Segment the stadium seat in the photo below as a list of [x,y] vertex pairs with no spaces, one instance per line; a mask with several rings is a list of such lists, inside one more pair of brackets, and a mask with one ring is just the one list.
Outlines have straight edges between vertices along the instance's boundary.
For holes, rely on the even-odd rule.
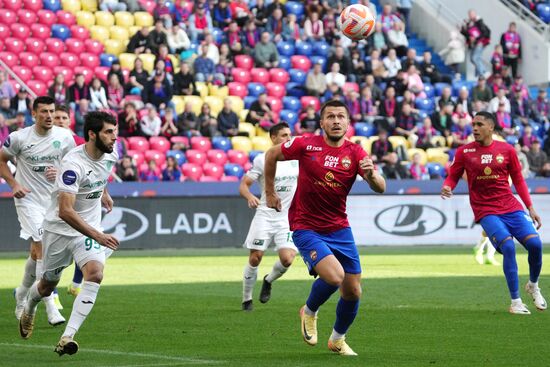
[[29,25],[21,23],[15,23],[10,25],[11,33],[13,36],[23,41],[24,40],[30,36],[31,32]]
[[136,12],[134,13],[134,17],[135,25],[141,27],[150,27],[154,25],[153,23],[153,19],[152,15],[147,12],[145,12],[139,11],[141,12]]
[[205,98],[206,96],[211,95],[209,92],[209,88],[206,84],[205,82],[195,82],[195,85],[197,88],[198,93],[201,98]]
[[198,164],[200,165],[204,164],[207,160],[207,158],[206,151],[194,149],[188,149],[186,152],[187,161],[190,163]]
[[63,10],[74,13],[79,12],[77,11],[81,10],[81,5],[80,0],[61,0],[61,5]]
[[249,152],[249,161],[252,162],[253,162],[255,158],[259,155],[264,153],[265,152],[254,150],[253,150]]
[[252,82],[254,82],[264,84],[270,81],[270,77],[269,73],[266,69],[262,68],[253,68],[250,72]]
[[229,150],[227,153],[227,158],[229,162],[229,163],[236,164],[241,165],[239,166],[244,166],[249,160],[247,152],[246,152],[239,150]]
[[150,73],[153,71],[154,67],[155,55],[151,54],[142,54],[141,53],[140,58],[143,62],[143,67],[146,71]]
[[0,22],[9,26],[17,22],[17,15],[14,11],[10,10],[4,10],[0,12]]
[[265,93],[266,91],[264,84],[252,82],[250,83],[248,83],[248,96],[256,97],[260,95],[261,93]]
[[444,166],[439,163],[435,162],[428,162],[426,165],[429,174],[431,178],[441,177],[441,178],[445,176],[445,170]]
[[94,25],[90,27],[90,35],[92,39],[102,42],[105,42],[105,40],[109,39],[110,34],[108,28],[107,28],[103,26]]
[[[242,122],[246,122],[247,114],[248,116],[249,109],[246,109],[246,106],[245,109],[243,109],[239,115],[239,121]],[[247,96],[246,98],[248,98]]]
[[114,13],[115,21],[115,25],[127,28],[134,26],[134,17],[132,13],[125,11],[118,11]]
[[42,66],[40,65],[32,68],[32,72],[34,79],[39,80],[45,83],[48,83],[52,81],[54,77],[52,69],[46,66]]
[[24,24],[28,26],[37,22],[37,16],[35,12],[27,9],[21,9],[17,11],[18,22]]
[[434,87],[435,91],[435,95],[437,96],[441,96],[442,92],[443,89],[447,87],[451,87],[452,86],[446,83],[435,83]]
[[170,150],[170,143],[167,138],[166,138],[162,136],[154,136],[149,138],[150,148],[159,151],[163,153],[165,153]]
[[206,137],[198,136],[194,136],[196,137],[191,137],[190,141],[192,149],[200,151],[205,152],[211,149],[212,149],[212,145],[210,139]]
[[177,114],[181,114],[183,112],[185,105],[187,102],[191,102],[191,103],[193,107],[193,111],[196,115],[200,114],[200,110],[203,103],[203,101],[199,96],[195,96],[191,95],[192,96],[174,96],[172,99],[175,105]]
[[99,57],[94,54],[90,53],[83,53],[79,55],[79,56],[81,63],[82,66],[89,68],[93,70],[96,67],[100,66],[100,62]]
[[234,82],[237,82],[245,84],[249,83],[251,81],[251,77],[250,72],[244,69],[236,68],[231,69],[231,73]]
[[355,130],[355,135],[360,136],[370,137],[376,134],[376,127],[372,124],[371,124],[364,122],[358,122],[354,124]]
[[110,70],[110,68],[105,66],[99,66],[94,68],[94,76],[98,77],[99,79],[105,83],[108,83],[108,74]]
[[288,83],[290,80],[289,74],[286,70],[279,68],[273,68],[269,70],[270,81],[279,83],[284,84]]
[[415,153],[419,153],[421,157],[421,164],[425,165],[428,161],[428,158],[426,153],[427,152],[422,149],[416,148],[411,148],[407,150],[408,161],[412,161],[412,157],[413,157]]
[[267,151],[272,145],[272,141],[267,137],[261,136],[256,136],[252,138],[252,146],[253,150],[263,151]]
[[5,39],[4,43],[4,47],[6,51],[11,52],[17,55],[18,55],[25,50],[25,46],[23,42],[23,41],[18,38],[8,37],[10,38]]
[[31,31],[31,35],[32,37],[40,39],[45,40],[49,38],[51,34],[51,30],[50,27],[42,24],[34,24],[30,26]]
[[307,73],[302,70],[298,69],[290,69],[289,72],[290,80],[292,83],[296,83],[300,85],[305,85],[306,80],[307,76]]
[[46,66],[53,69],[55,67],[61,65],[58,54],[51,52],[44,52],[40,54],[40,60],[42,64],[42,66]]
[[203,174],[204,174],[203,178],[208,177],[213,179],[213,181],[217,181],[221,180],[221,179],[224,174],[223,163],[222,165],[208,162],[208,163],[203,164]]
[[291,130],[293,130],[293,126],[299,121],[299,117],[297,112],[283,109],[279,114],[280,122],[284,122],[283,121],[287,123],[291,126]]
[[[309,58],[302,55],[293,55],[290,57],[292,69],[297,69],[301,70],[306,73],[311,69],[312,64]],[[291,78],[292,80],[292,75]]]
[[291,57],[295,54],[295,49],[294,45],[290,42],[284,41],[279,41],[276,45],[279,55]]
[[[247,133],[249,138],[251,138],[255,136],[255,126],[250,123],[245,122],[241,122],[240,124],[239,122],[239,129],[238,127],[239,133]],[[241,148],[237,148],[235,149],[239,149]]]
[[18,64],[18,58],[14,53],[7,51],[3,51],[1,52],[0,53],[0,59],[10,67],[12,67]]
[[449,144],[447,144],[447,139],[443,136],[435,136],[431,138],[430,142],[436,147],[445,147]]
[[40,39],[30,37],[32,38],[28,38],[24,41],[26,48],[27,53],[32,53],[37,55],[45,51],[46,46],[44,41]]
[[235,64],[236,68],[238,68],[249,71],[253,68],[254,64],[254,62],[253,58],[249,55],[236,55],[235,58]]
[[204,172],[203,171],[203,176],[200,177],[199,182],[217,182],[220,180],[218,180],[214,177],[208,176],[204,174]]
[[546,23],[550,23],[550,4],[546,3],[541,3],[537,4],[536,9],[537,13],[542,20]]
[[207,150],[206,155],[208,162],[216,164],[223,166],[227,161],[228,159],[226,153],[226,151],[219,149],[212,149],[208,151]]
[[425,83],[424,86],[424,93],[426,94],[426,98],[431,99],[435,97],[435,91],[434,86],[428,83]]
[[228,96],[227,98],[231,100],[232,102],[232,110],[238,115],[240,115],[241,112],[244,108],[244,104],[243,99],[237,96]]
[[181,167],[182,173],[184,177],[184,179],[194,181],[199,181],[201,177],[203,174],[201,165],[192,163],[184,163]]
[[150,145],[148,140],[144,137],[132,136],[127,138],[130,150],[136,150],[134,151],[144,152],[150,149]]
[[77,25],[70,26],[72,38],[76,38],[84,41],[88,39],[89,39],[90,35],[89,30],[85,27]]
[[64,52],[60,54],[60,61],[62,65],[71,68],[75,69],[74,68],[79,66],[80,64],[80,60],[75,54],[67,52]]
[[324,73],[326,70],[327,58],[323,56],[311,56],[310,59],[313,65],[317,64],[321,64],[321,68]]
[[65,46],[64,42],[56,38],[49,38],[45,40],[45,43],[47,51],[48,52],[57,55],[61,55],[65,50]]
[[[228,96],[229,95],[229,91],[227,86],[219,86],[211,84],[207,85],[209,86],[204,85],[206,94],[204,95],[218,96],[216,97],[224,98]],[[199,89],[197,84],[196,82],[197,88],[198,89]],[[198,93],[201,93],[200,89]]]
[[266,87],[267,95],[281,99],[285,96],[286,93],[285,86],[279,83],[270,82],[266,84]]
[[130,53],[121,53],[118,57],[121,67],[124,68],[133,69],[135,60],[137,57],[137,55]]
[[76,16],[72,13],[61,10],[57,12],[57,23],[59,24],[63,24],[69,27],[73,25],[77,24]]
[[83,41],[79,39],[74,38],[70,38],[65,41],[66,51],[78,55],[86,51],[85,45]]
[[291,64],[290,58],[287,56],[282,55],[282,56],[279,57],[278,67],[286,71],[290,70],[292,65]]
[[285,4],[285,8],[287,12],[288,13],[295,14],[298,19],[300,19],[303,15],[304,17],[304,5],[302,2],[298,1],[287,1]]
[[174,157],[177,162],[178,166],[180,166],[186,162],[186,158],[184,152],[180,150],[169,150],[166,152],[166,156],[169,157]]
[[436,162],[441,164],[444,166],[448,163],[449,159],[449,156],[444,148],[428,148],[426,151],[427,157],[429,162]]
[[236,136],[231,138],[231,142],[233,147],[233,150],[237,150],[245,152],[249,152],[252,148],[252,143],[249,137],[241,136]]
[[151,149],[146,151],[145,152],[144,154],[146,162],[150,162],[148,161],[153,160],[156,162],[158,168],[165,164],[166,158],[165,152],[161,152],[156,150]]
[[241,165],[229,163],[225,165],[224,166],[224,172],[226,176],[234,176],[238,178],[239,179],[241,179],[245,172],[244,173],[244,169]]
[[65,77],[65,83],[70,83],[72,82],[74,78],[74,74],[73,69],[65,66],[57,66],[53,68],[54,74],[54,75],[63,74]]
[[388,141],[391,143],[394,150],[394,151],[400,146],[404,147],[406,149],[410,147],[409,145],[411,144],[409,142],[405,137],[396,135],[394,136],[390,136],[388,137]]
[[51,28],[51,33],[52,37],[57,38],[58,38],[64,41],[72,36],[71,35],[70,29],[68,26],[61,24],[53,24]]
[[11,36],[11,31],[10,27],[4,24],[0,24],[0,39],[3,40]]
[[23,7],[26,9],[31,10],[35,12],[39,12],[43,7],[44,6],[42,0],[23,0]]
[[57,22],[57,17],[55,13],[49,10],[45,9],[40,9],[42,10],[38,10],[37,15],[38,19],[39,19],[41,24],[45,25],[50,27]]
[[343,88],[342,87],[344,94],[349,90],[352,90],[358,93],[359,93],[359,86],[357,83],[353,82],[345,82]]
[[234,96],[240,96],[238,97],[244,98],[248,93],[247,87],[246,87],[245,83],[235,82],[230,82],[227,84],[229,92],[229,95]]
[[302,107],[299,99],[295,97],[289,96],[285,96],[282,100],[284,109],[296,112],[300,111]]
[[115,25],[115,18],[113,14],[107,11],[98,11],[96,12],[95,13],[95,24],[101,26],[105,26],[103,27],[109,28]]
[[231,149],[232,149],[231,141],[228,137],[218,136],[214,136],[212,139],[212,145],[213,149],[218,149],[223,151],[226,152]]
[[309,42],[299,41],[295,43],[295,53],[298,55],[311,56],[313,52],[313,48],[311,44]]
[[305,110],[310,105],[314,107],[315,111],[319,111],[321,105],[320,101],[317,97],[309,96],[302,96],[300,100],[303,109]]
[[267,102],[269,103],[272,110],[274,112],[278,114],[283,108],[283,106],[280,98],[277,98],[269,96],[267,98]]
[[55,12],[62,9],[60,0],[43,0],[43,5],[44,9],[51,10],[49,11]]
[[106,53],[102,53],[99,58],[100,64],[102,66],[111,67],[113,63],[113,62],[118,60],[116,56],[112,54]]
[[[27,66],[15,65],[12,69],[15,74],[25,83],[33,77],[33,74],[31,68]],[[35,59],[38,61],[38,58]]]
[[95,12],[98,10],[98,0],[81,0],[81,4],[82,10],[86,11]]
[[3,0],[4,5],[3,3],[5,9],[10,10],[16,11],[20,9],[23,5],[23,4],[21,0]]
[[47,84],[39,80],[32,80],[32,79],[27,82],[28,88],[32,91],[37,95],[43,95],[47,94]]
[[122,41],[128,41],[130,37],[129,34],[128,29],[121,26],[111,26],[109,29],[110,35],[110,39],[114,39]]
[[428,113],[434,110],[435,106],[434,99],[432,98],[417,98],[415,102],[415,106],[419,109],[428,112]]
[[184,146],[186,150],[187,149],[191,146],[190,145],[188,137],[180,136],[172,136],[170,139],[170,143],[172,144],[172,148],[175,145],[177,145]]
[[[325,58],[329,56],[331,46],[325,41],[318,41],[313,43],[313,50],[312,55],[315,56],[320,56]],[[312,58],[312,63],[314,63],[313,59]]]

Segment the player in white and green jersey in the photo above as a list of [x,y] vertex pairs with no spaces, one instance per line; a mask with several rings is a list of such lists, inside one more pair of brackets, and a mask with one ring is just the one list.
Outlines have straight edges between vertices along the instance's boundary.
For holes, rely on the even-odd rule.
[[[241,195],[246,199],[250,208],[256,208],[256,213],[251,223],[244,246],[250,250],[248,262],[244,269],[243,282],[242,310],[249,311],[253,310],[252,295],[253,288],[257,278],[258,267],[266,250],[272,242],[279,256],[270,273],[264,276],[259,301],[265,303],[270,300],[272,283],[286,272],[293,261],[297,251],[292,240],[292,233],[289,228],[288,211],[297,187],[298,165],[297,161],[278,162],[275,180],[276,189],[282,201],[282,210],[279,212],[266,206],[266,201],[264,187],[264,171],[265,153],[257,155],[253,162],[253,166],[242,179],[239,190]],[[274,145],[281,144],[291,139],[291,132],[288,124],[282,122],[271,127],[269,134]],[[259,184],[261,189],[261,198],[259,199],[250,192],[250,187],[256,180]]]
[[60,355],[77,353],[78,345],[73,338],[94,305],[103,275],[105,260],[118,246],[119,242],[114,236],[101,232],[101,206],[110,211],[114,203],[105,189],[112,169],[118,159],[118,155],[114,149],[116,138],[116,118],[105,112],[91,112],[85,116],[84,130],[85,144],[75,148],[65,156],[55,182],[51,205],[44,221],[44,271],[42,279],[31,287],[19,326],[21,336],[26,339],[32,335],[36,307],[40,300],[51,293],[59,281],[63,270],[71,264],[73,258],[84,274],[84,280],[81,291],[75,299],[71,315],[64,332],[55,350]]
[[[0,155],[0,174],[12,189],[16,210],[21,227],[20,238],[31,241],[30,254],[26,262],[22,283],[15,291],[16,304],[15,315],[19,319],[24,306],[24,302],[29,289],[37,278],[38,280],[42,272],[42,223],[47,210],[50,204],[54,181],[62,159],[67,152],[75,147],[71,132],[53,125],[53,117],[55,110],[54,100],[47,96],[42,96],[35,99],[32,112],[36,124],[11,133],[4,143]],[[50,325],[62,324],[66,321],[55,306],[53,296],[44,299]],[[6,162],[15,159],[17,167],[15,177],[11,173]]]

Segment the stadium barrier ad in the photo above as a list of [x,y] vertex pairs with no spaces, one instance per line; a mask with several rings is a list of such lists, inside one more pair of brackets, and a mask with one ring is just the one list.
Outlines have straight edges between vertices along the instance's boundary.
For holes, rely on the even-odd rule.
[[[237,196],[212,198],[196,197],[157,197],[115,198],[115,206],[112,212],[103,217],[102,224],[105,231],[113,234],[121,240],[121,249],[132,249],[240,247],[245,239],[254,211],[248,208],[245,200]],[[446,244],[451,245],[474,244],[480,236],[481,227],[473,222],[473,215],[466,195],[455,195],[451,200],[443,200],[437,195],[351,195],[348,200],[348,216],[358,245],[413,245]],[[4,214],[0,226],[2,237],[0,241],[0,251],[27,251],[29,243],[19,238],[19,225],[12,199],[0,199],[0,211]],[[550,243],[550,195],[535,194],[532,199],[543,222],[543,227],[540,232],[544,243]]]

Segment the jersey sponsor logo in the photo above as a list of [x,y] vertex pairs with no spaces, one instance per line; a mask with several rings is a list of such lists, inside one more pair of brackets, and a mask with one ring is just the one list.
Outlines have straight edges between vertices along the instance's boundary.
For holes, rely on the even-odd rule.
[[62,175],[62,180],[65,185],[71,185],[75,183],[77,178],[77,177],[76,173],[72,170],[66,170]]
[[491,163],[493,159],[493,155],[491,154],[482,154],[481,157],[481,164],[489,164]]
[[496,157],[496,159],[497,163],[502,164],[504,161],[504,156],[502,154],[498,154]]
[[33,163],[38,162],[50,161],[54,161],[59,160],[60,156],[58,155],[46,155],[44,156],[32,156],[26,157],[26,160]]
[[488,176],[489,175],[493,172],[492,171],[490,167],[486,166],[484,169],[484,174]]
[[325,180],[329,182],[333,181],[334,179],[334,174],[330,171],[328,171],[325,175]]
[[57,140],[55,141],[53,141],[52,145],[54,149],[59,149],[61,146],[61,142]]
[[295,137],[292,138],[288,141],[285,143],[284,142],[284,147],[286,148],[290,148],[293,143],[295,139]]
[[255,246],[263,246],[265,241],[262,239],[254,239],[252,245]]
[[90,193],[86,196],[86,199],[97,199],[101,197],[103,192],[104,191],[98,191]]
[[383,210],[376,215],[375,220],[375,225],[381,230],[386,233],[398,236],[421,236],[430,234],[435,232],[442,228],[446,223],[447,219],[444,213],[438,209],[434,207],[426,205],[410,204],[392,206]]
[[322,151],[322,147],[315,146],[311,145],[307,145],[306,147],[306,151]]
[[335,157],[330,155],[326,155],[325,157],[325,161],[323,166],[326,167],[332,168],[336,168],[340,160],[340,158],[339,157]]
[[348,170],[351,165],[351,159],[347,156],[343,158],[342,159],[341,163],[344,168],[344,169]]
[[44,172],[46,170],[47,166],[34,166],[33,168],[32,166],[32,171],[35,172]]
[[471,153],[476,152],[476,149],[474,148],[466,148],[468,149],[464,149],[464,153]]
[[11,144],[11,138],[9,135],[4,142],[3,145],[4,147],[9,148]]
[[99,187],[104,186],[107,184],[107,180],[105,179],[106,180],[101,180],[84,185],[83,184],[83,188],[88,188],[93,189]]

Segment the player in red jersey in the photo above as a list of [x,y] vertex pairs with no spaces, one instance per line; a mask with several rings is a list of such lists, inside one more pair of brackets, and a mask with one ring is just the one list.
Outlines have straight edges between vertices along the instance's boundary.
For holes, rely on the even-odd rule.
[[[466,172],[469,190],[470,202],[476,221],[480,223],[494,246],[503,256],[503,268],[512,300],[509,312],[515,314],[531,314],[520,298],[518,272],[513,238],[517,239],[527,250],[530,273],[530,279],[524,288],[532,297],[537,310],[545,310],[547,306],[538,286],[538,280],[542,265],[542,242],[537,231],[541,226],[541,220],[533,207],[527,186],[521,172],[521,166],[512,145],[492,139],[492,135],[495,128],[495,118],[490,112],[478,112],[473,121],[473,132],[475,141],[458,148],[448,176],[441,191],[442,198],[450,198],[452,193],[464,171]],[[517,192],[528,210],[529,216],[525,213],[522,205],[514,196],[508,181],[509,175]]]
[[336,320],[332,334],[328,342],[329,349],[342,355],[357,355],[345,342],[345,334],[355,318],[358,310],[361,293],[361,268],[358,252],[346,215],[346,198],[358,174],[362,176],[372,189],[379,193],[384,193],[386,185],[384,178],[377,172],[371,159],[361,146],[346,140],[345,135],[350,123],[350,115],[346,105],[339,101],[329,101],[322,106],[320,125],[324,132],[323,136],[295,138],[285,143],[274,146],[266,153],[265,164],[265,190],[268,207],[281,210],[281,202],[275,191],[274,182],[277,161],[288,160],[299,160],[298,186],[289,211],[289,220],[294,242],[309,269],[311,275],[320,277],[313,283],[311,292],[305,306],[300,309],[302,335],[307,344],[313,345],[317,344],[317,312],[320,306],[326,302],[334,292],[340,289],[341,295],[336,311]]

